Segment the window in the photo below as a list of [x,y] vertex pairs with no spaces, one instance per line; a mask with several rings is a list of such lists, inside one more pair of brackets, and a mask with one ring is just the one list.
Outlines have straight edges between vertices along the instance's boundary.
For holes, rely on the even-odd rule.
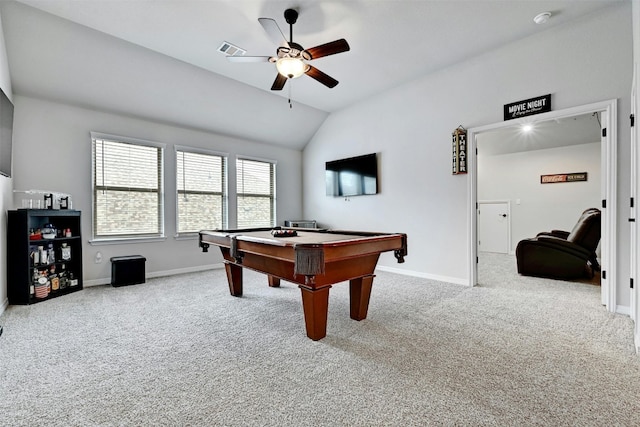
[[162,237],[164,233],[163,220],[163,145],[143,141],[92,133],[93,209],[93,239],[100,239]]
[[183,147],[176,147],[177,227],[178,234],[196,233],[204,229],[224,229],[227,224],[226,164],[226,156],[203,152]]
[[275,163],[271,162],[238,158],[236,162],[237,180],[237,228],[263,227],[273,227],[275,224]]

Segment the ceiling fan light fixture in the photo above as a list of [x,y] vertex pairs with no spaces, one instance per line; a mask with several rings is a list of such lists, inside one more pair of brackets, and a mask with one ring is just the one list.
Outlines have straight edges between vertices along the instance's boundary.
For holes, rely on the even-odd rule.
[[277,59],[276,63],[276,67],[279,73],[284,76],[290,78],[296,78],[301,76],[307,71],[309,66],[300,58],[283,57]]

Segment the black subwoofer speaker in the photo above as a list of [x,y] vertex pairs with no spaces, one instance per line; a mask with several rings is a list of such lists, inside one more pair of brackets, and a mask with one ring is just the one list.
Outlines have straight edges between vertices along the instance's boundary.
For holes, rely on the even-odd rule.
[[146,258],[140,255],[131,255],[129,256],[123,256],[113,257],[110,259],[112,264],[111,279],[111,284],[115,287],[136,284],[145,283],[145,266]]

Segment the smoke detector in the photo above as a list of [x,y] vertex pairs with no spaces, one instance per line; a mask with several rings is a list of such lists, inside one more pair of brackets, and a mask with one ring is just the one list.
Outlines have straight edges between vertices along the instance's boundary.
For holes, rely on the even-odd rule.
[[547,22],[550,18],[552,14],[550,13],[552,12],[544,12],[537,15],[533,18],[533,21],[537,24],[543,24]]

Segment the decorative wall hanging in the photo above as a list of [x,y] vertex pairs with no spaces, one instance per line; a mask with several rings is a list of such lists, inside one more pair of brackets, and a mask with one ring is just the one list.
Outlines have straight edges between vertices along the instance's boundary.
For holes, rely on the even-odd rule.
[[540,180],[540,184],[558,183],[573,182],[587,181],[587,172],[582,172],[578,173],[569,173],[546,175],[541,175]]
[[505,121],[527,116],[551,111],[551,94],[544,95],[504,105],[503,109]]
[[454,175],[467,173],[467,130],[460,125],[460,126],[452,132],[452,147],[453,165],[452,172]]

